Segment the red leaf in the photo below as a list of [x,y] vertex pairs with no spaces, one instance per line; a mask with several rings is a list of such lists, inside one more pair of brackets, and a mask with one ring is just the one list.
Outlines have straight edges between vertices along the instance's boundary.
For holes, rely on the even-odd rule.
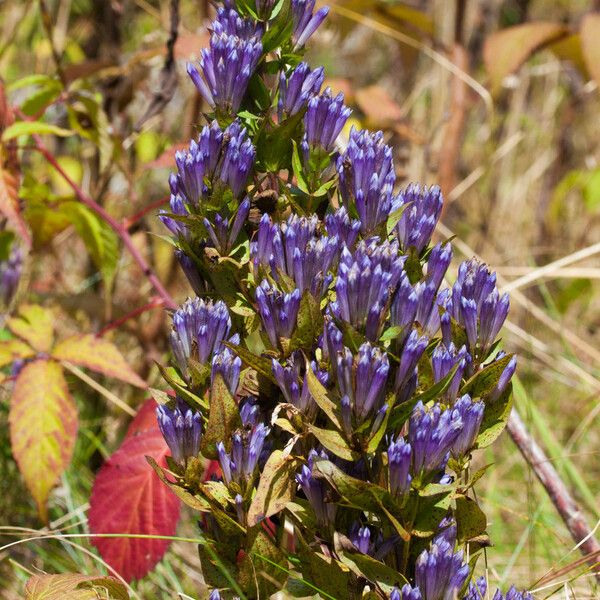
[[[101,468],[95,480],[90,501],[89,522],[91,531],[96,534],[139,534],[169,536],[175,535],[180,509],[180,501],[159,479],[145,459],[147,454],[162,464],[168,451],[155,419],[151,421],[149,417],[155,406],[154,400],[148,400],[142,407],[134,420],[122,445]],[[91,538],[103,559],[128,581],[143,578],[163,556],[170,544],[170,540],[124,538]]]

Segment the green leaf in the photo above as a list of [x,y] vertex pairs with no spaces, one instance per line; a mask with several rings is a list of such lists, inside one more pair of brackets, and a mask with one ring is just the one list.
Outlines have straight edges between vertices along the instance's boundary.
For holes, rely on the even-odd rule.
[[296,182],[299,189],[306,194],[310,194],[309,190],[308,185],[304,176],[304,173],[299,153],[298,147],[295,141],[292,141],[293,146],[292,157],[292,166],[294,174],[296,178]]
[[15,238],[15,234],[9,230],[0,231],[0,261],[5,261],[9,258],[13,242]]
[[26,341],[34,350],[43,353],[48,353],[53,345],[54,335],[54,324],[55,320],[54,316],[50,310],[38,305],[31,304],[20,306],[18,316],[10,318],[7,322],[8,327],[12,333]]
[[358,460],[359,454],[351,449],[338,431],[323,429],[310,424],[306,424],[309,430],[325,448],[339,457],[345,460],[352,461]]
[[310,350],[315,340],[323,328],[323,315],[318,302],[307,289],[303,294],[300,303],[297,319],[297,324],[290,341],[290,353],[298,349]]
[[440,522],[446,515],[451,505],[453,496],[453,488],[449,492],[443,495],[439,494],[432,496],[420,498],[418,515],[411,531],[412,534],[418,537],[429,537],[437,531]]
[[342,563],[349,567],[352,572],[359,577],[363,577],[380,588],[388,595],[400,582],[404,583],[408,583],[405,577],[396,570],[375,559],[368,555],[357,552],[340,552],[340,558]]
[[14,123],[5,129],[2,135],[2,141],[6,142],[19,136],[36,134],[41,135],[47,134],[62,137],[74,136],[75,132],[71,130],[62,128],[52,124],[39,121],[20,121],[15,123]]
[[268,30],[262,38],[263,49],[265,53],[269,53],[277,48],[290,38],[294,25],[294,21],[291,12],[291,0],[285,0],[277,7],[277,13],[271,22]]
[[476,373],[464,384],[458,395],[470,394],[472,398],[484,397],[493,391],[506,367],[515,354],[509,354],[497,360],[496,360]]
[[306,374],[308,389],[311,395],[317,404],[323,411],[334,425],[341,431],[341,422],[338,413],[336,404],[329,398],[327,391],[318,379],[307,360]]
[[473,499],[462,495],[455,497],[456,505],[454,514],[457,524],[457,538],[459,543],[463,543],[484,533],[487,526],[487,520],[485,514]]
[[509,418],[513,403],[512,394],[512,384],[509,384],[503,393],[502,396],[492,403],[486,403],[485,411],[479,433],[476,440],[478,448],[484,448],[490,445],[501,435],[505,428]]
[[385,330],[380,337],[380,342],[384,342],[393,340],[397,338],[402,334],[405,329],[405,326],[392,326]]
[[43,86],[28,97],[21,105],[21,109],[23,113],[29,116],[34,116],[51,103],[62,93],[63,87],[59,80],[53,79],[49,79]]
[[423,277],[423,268],[420,261],[418,253],[414,247],[410,247],[408,251],[408,256],[404,264],[404,269],[408,277],[411,284],[413,285],[420,281]]
[[222,343],[235,352],[246,366],[251,368],[277,386],[276,380],[272,372],[271,364],[271,360],[254,354],[242,346],[235,345],[228,342],[224,342]]
[[241,427],[241,421],[237,405],[221,375],[218,374],[212,384],[210,394],[210,409],[208,423],[202,441],[202,453],[206,458],[217,459],[216,444],[222,441],[226,446],[230,446],[231,442],[231,435],[236,428]]
[[405,211],[413,202],[408,202],[403,205],[399,208],[394,211],[390,214],[386,223],[386,230],[388,235],[390,235],[397,224],[400,220],[402,216]]
[[294,498],[296,486],[295,475],[300,465],[300,460],[296,457],[285,455],[281,450],[275,450],[270,456],[262,471],[257,489],[248,512],[248,525],[253,526],[279,512]]

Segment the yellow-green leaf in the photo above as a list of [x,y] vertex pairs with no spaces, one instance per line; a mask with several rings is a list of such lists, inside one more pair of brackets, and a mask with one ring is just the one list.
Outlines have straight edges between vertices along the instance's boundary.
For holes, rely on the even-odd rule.
[[8,365],[19,359],[31,358],[36,352],[28,345],[19,339],[11,339],[0,342],[0,367]]
[[62,128],[52,124],[39,121],[20,121],[13,124],[7,128],[2,135],[2,141],[5,142],[11,139],[24,135],[39,134],[37,135],[48,134],[63,137],[74,135],[72,130]]
[[131,368],[116,346],[107,340],[88,334],[70,337],[58,343],[52,352],[52,357],[58,360],[66,361],[79,366],[85,367],[108,376],[113,377],[142,388],[148,386]]
[[9,415],[10,436],[12,451],[26,484],[37,504],[40,516],[43,521],[47,521],[47,512],[46,503],[50,492],[71,460],[77,431],[77,410],[68,390],[61,366],[53,360],[37,360],[26,365],[17,377],[11,400]]
[[483,52],[484,62],[490,76],[490,86],[493,92],[497,92],[500,88],[503,80],[506,76],[516,71],[531,55],[542,47],[558,40],[568,34],[568,29],[560,23],[548,22],[533,22],[507,28],[488,36],[485,43]]
[[24,305],[19,308],[18,316],[9,319],[7,323],[10,330],[16,335],[24,340],[35,350],[39,352],[49,352],[52,346],[54,330],[53,325],[54,318],[50,310],[38,305]]
[[90,576],[73,573],[68,573],[59,575],[47,574],[34,575],[28,581],[25,588],[26,600],[96,600],[100,598],[108,600],[129,600],[129,595],[125,586],[118,579],[108,576]]
[[580,31],[581,43],[581,47],[586,66],[589,72],[598,85],[600,84],[600,14],[596,13],[589,13],[583,18]]

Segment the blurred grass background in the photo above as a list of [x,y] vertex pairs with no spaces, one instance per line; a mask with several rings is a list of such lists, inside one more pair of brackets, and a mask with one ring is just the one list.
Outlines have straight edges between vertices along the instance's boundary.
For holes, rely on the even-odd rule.
[[[441,184],[448,200],[439,237],[455,236],[455,262],[477,253],[494,268],[511,295],[511,312],[504,336],[505,349],[519,353],[519,382],[515,387],[515,401],[530,428],[577,499],[592,525],[600,520],[600,429],[598,425],[600,378],[599,242],[600,222],[600,95],[577,44],[580,23],[599,3],[576,0],[416,0],[410,1],[332,0],[329,23],[315,37],[307,57],[313,65],[324,64],[332,88],[344,90],[356,126],[383,129],[394,150],[400,179]],[[169,1],[150,0],[24,0],[0,2],[0,72],[14,104],[44,108],[30,88],[13,85],[29,73],[57,74],[56,53],[66,81],[96,99],[98,110],[93,116],[82,111],[79,126],[90,134],[87,140],[56,140],[52,146],[64,169],[115,215],[124,218],[151,209],[133,224],[134,238],[178,300],[189,292],[173,264],[170,246],[148,232],[162,233],[154,208],[168,193],[167,177],[174,150],[197,131],[203,107],[185,73],[185,62],[206,43],[206,17],[213,10],[205,0],[180,0],[181,28],[175,51],[178,78],[169,104],[137,128],[159,83],[169,25]],[[63,332],[97,329],[148,301],[151,291],[127,255],[121,257],[113,290],[105,285],[73,229],[51,221],[52,202],[70,194],[39,156],[29,156],[23,189],[36,244],[20,295],[60,305]],[[477,490],[489,518],[489,533],[494,545],[479,566],[493,584],[532,586],[553,567],[563,567],[579,558],[571,538],[544,491],[507,435],[478,458],[479,465],[492,464]],[[102,396],[74,378],[70,380],[82,420],[74,461],[52,499],[51,520],[71,533],[86,533],[86,504],[94,472],[121,440],[128,415],[106,403]],[[84,539],[69,541],[32,541],[0,553],[0,587],[2,598],[19,598],[29,570],[95,572],[102,568],[91,545]],[[6,421],[7,393],[3,390],[0,408],[0,531],[2,544],[18,539],[10,527],[40,528],[10,455]],[[195,546],[177,542],[153,574],[136,586],[141,598],[198,597],[201,582]],[[153,385],[160,381],[153,361],[165,356],[165,317],[160,308],[128,322],[112,337],[137,370]],[[573,33],[535,53],[527,51],[527,42],[503,41],[484,56],[496,32],[525,23],[556,23]],[[539,592],[539,597],[596,598],[599,592],[590,574],[580,567]],[[493,69],[522,50],[524,64],[492,89]],[[140,393],[110,381],[110,390],[134,406],[142,400]],[[66,125],[68,117],[58,101],[44,109],[49,122]],[[540,267],[582,251],[588,256],[540,271]],[[194,537],[193,518],[184,518],[181,532]],[[50,27],[42,26],[41,6],[50,17]]]

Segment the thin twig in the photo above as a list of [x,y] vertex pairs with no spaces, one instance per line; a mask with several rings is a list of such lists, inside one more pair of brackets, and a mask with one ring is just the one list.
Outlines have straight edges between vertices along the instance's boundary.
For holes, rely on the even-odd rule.
[[508,431],[511,437],[545,489],[583,555],[589,557],[588,563],[596,575],[597,580],[600,581],[600,567],[594,558],[600,554],[600,545],[594,535],[581,510],[573,498],[552,464],[548,460],[544,452],[529,433],[517,410],[513,408],[508,423]]
[[106,333],[119,327],[129,320],[156,308],[163,306],[164,302],[162,298],[153,298],[151,301],[144,305],[133,310],[128,313],[105,326],[101,331],[97,333],[98,338],[104,336]]
[[164,197],[154,202],[153,202],[136,213],[127,218],[123,220],[123,225],[126,229],[130,229],[134,225],[136,224],[142,219],[149,213],[164,205],[169,202],[169,197]]
[[135,245],[125,226],[119,222],[113,217],[100,205],[89,196],[74,182],[59,164],[53,155],[45,146],[40,136],[34,133],[32,137],[38,150],[56,170],[72,189],[79,200],[85,205],[93,211],[108,224],[122,241],[134,260],[139,266],[144,274],[153,286],[158,294],[163,300],[166,307],[174,309],[177,305],[141,253]]

